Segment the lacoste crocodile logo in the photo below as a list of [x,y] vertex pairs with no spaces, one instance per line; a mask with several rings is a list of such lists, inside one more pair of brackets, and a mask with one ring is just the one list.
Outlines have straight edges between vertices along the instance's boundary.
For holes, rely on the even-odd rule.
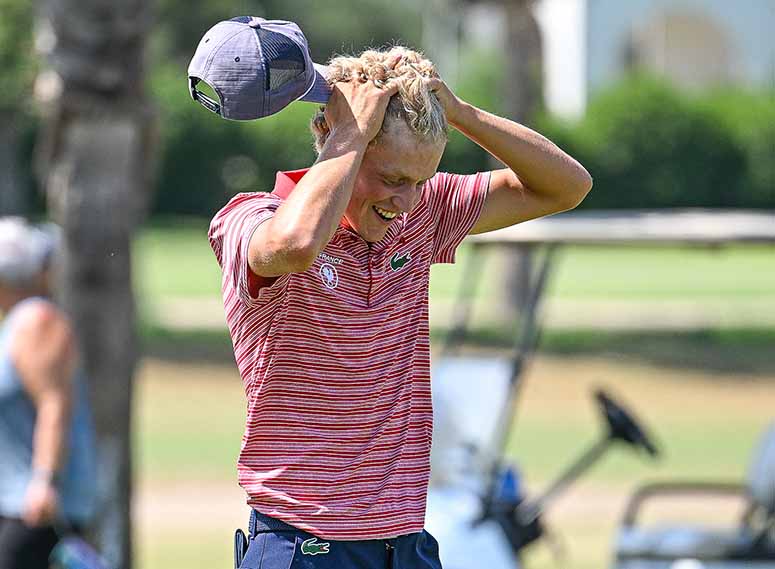
[[329,551],[330,544],[326,542],[327,543],[318,543],[317,538],[313,537],[302,542],[301,546],[301,550],[302,554],[309,555],[327,554]]
[[411,261],[410,253],[406,253],[402,255],[395,253],[390,260],[390,266],[393,271],[396,271],[400,269],[409,262]]

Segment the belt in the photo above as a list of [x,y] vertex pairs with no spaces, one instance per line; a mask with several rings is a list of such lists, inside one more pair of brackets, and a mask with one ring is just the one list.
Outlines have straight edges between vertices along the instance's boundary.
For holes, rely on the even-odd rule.
[[249,523],[249,534],[252,539],[257,533],[271,531],[304,531],[282,521],[263,514],[252,508]]

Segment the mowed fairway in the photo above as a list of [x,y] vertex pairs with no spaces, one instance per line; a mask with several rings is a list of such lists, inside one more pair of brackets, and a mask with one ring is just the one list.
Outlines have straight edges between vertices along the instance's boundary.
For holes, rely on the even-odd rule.
[[[602,428],[590,393],[594,386],[606,385],[635,411],[651,430],[663,449],[664,458],[656,464],[623,448],[616,448],[576,486],[553,505],[547,518],[567,548],[567,569],[605,568],[614,527],[628,493],[642,480],[674,477],[719,480],[741,480],[756,438],[775,410],[775,376],[692,371],[593,357],[540,356],[529,370],[509,451],[518,460],[530,489],[540,489],[599,434]],[[136,431],[139,485],[136,507],[138,566],[144,569],[207,569],[230,567],[232,530],[247,523],[243,494],[236,484],[235,464],[244,420],[244,402],[241,385],[231,364],[189,365],[146,359],[139,374]],[[530,567],[539,569],[555,567],[546,546],[538,546],[528,559]],[[709,519],[718,523],[732,516],[715,507]]]

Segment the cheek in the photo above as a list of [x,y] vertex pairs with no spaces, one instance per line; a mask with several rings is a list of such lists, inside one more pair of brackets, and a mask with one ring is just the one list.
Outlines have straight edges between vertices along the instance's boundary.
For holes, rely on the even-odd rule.
[[389,198],[391,194],[390,190],[383,187],[382,184],[372,183],[361,183],[355,185],[348,210],[354,206],[359,209],[370,208],[372,204],[384,201]]

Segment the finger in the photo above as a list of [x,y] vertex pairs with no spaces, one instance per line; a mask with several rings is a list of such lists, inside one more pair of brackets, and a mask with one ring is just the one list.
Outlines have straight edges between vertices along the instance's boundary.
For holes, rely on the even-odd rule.
[[403,55],[399,54],[394,54],[388,61],[387,66],[392,69],[394,69],[403,58]]
[[380,88],[387,93],[386,94],[391,96],[395,94],[399,91],[399,85],[397,81],[391,80],[387,80],[389,81],[383,83],[383,84]]
[[431,91],[435,92],[440,89],[442,84],[441,80],[437,78],[430,77],[424,79],[425,84]]

